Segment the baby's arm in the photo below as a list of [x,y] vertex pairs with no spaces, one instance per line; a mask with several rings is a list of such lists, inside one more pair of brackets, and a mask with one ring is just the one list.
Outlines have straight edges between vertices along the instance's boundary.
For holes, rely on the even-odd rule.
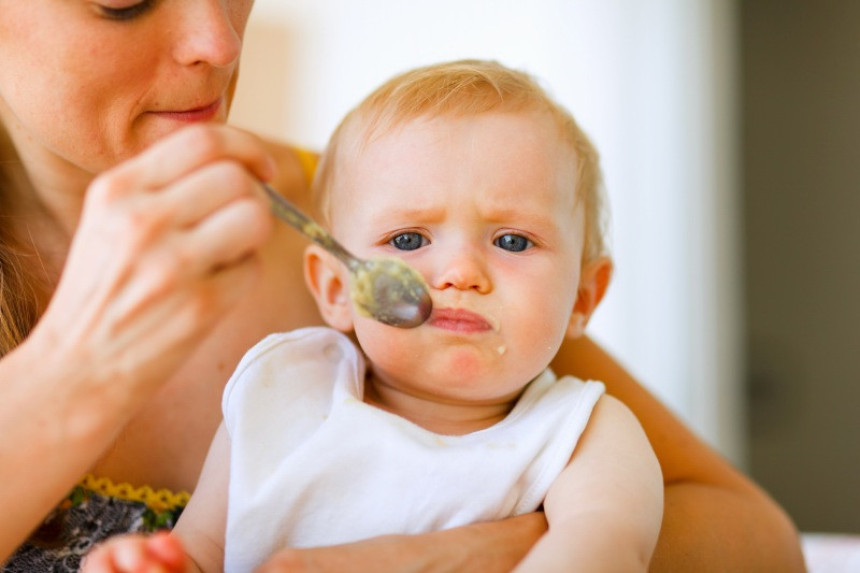
[[659,534],[663,508],[663,485],[660,466],[640,424],[626,406],[608,395],[600,399],[568,465],[552,485],[543,504],[549,529],[519,565],[516,571],[586,571],[617,572],[647,571]]
[[83,573],[134,573],[142,571],[162,571],[166,573],[186,573],[223,571],[224,554],[224,534],[226,527],[227,493],[228,489],[230,444],[226,430],[222,423],[212,443],[197,486],[192,497],[171,533],[162,532],[151,535],[135,534],[114,537],[95,548],[86,558],[82,567]]
[[224,551],[227,511],[230,458],[230,439],[223,421],[217,431],[211,445],[197,485],[191,498],[171,533],[182,540],[186,552],[193,564],[188,571],[218,572],[224,570]]
[[696,571],[805,571],[797,530],[786,512],[763,490],[748,477],[737,470],[699,437],[600,346],[586,336],[565,341],[551,366],[558,375],[571,374],[583,380],[601,380],[606,384],[607,392],[620,400],[633,411],[641,423],[660,461],[664,479],[664,515],[660,537],[650,568],[655,572]]

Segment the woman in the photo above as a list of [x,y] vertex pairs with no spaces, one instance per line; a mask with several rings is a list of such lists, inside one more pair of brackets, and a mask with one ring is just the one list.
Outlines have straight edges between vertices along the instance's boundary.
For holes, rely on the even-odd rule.
[[[10,140],[0,144],[0,266],[0,379],[5,397],[0,408],[2,503],[7,517],[0,526],[0,560],[6,559],[38,528],[36,533],[8,567],[30,568],[51,551],[73,569],[79,553],[98,537],[128,529],[170,524],[172,506],[183,502],[169,493],[192,490],[220,414],[221,389],[242,353],[265,334],[320,322],[301,279],[300,254],[304,245],[295,232],[273,223],[257,190],[257,180],[264,179],[307,209],[307,172],[299,152],[224,126],[235,83],[242,37],[253,0],[0,0],[0,119]],[[553,365],[558,372],[600,379],[638,414],[661,460],[667,488],[665,520],[654,563],[654,569],[802,569],[794,528],[778,506],[694,437],[596,345],[587,341],[565,345]],[[476,570],[509,569],[546,527],[539,515],[412,538],[384,538],[346,547],[280,552],[269,566],[394,569],[405,564],[454,569],[466,563]],[[66,525],[102,503],[93,532],[66,527],[59,534],[40,524],[59,505],[48,525]],[[148,506],[121,500],[146,498]],[[125,483],[136,487],[117,492],[116,485]],[[154,495],[144,485],[168,490]]]

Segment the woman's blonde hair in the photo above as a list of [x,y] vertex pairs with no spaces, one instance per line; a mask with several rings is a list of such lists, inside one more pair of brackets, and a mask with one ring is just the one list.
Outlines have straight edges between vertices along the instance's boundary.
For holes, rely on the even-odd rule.
[[333,186],[342,157],[349,149],[359,149],[377,136],[399,125],[419,117],[454,116],[466,117],[489,112],[534,112],[547,114],[558,128],[561,140],[569,144],[574,152],[577,163],[577,184],[573,191],[584,207],[586,225],[583,261],[587,262],[605,253],[605,214],[599,156],[594,146],[569,112],[553,100],[529,74],[509,68],[495,61],[469,59],[449,62],[417,68],[393,77],[366,97],[360,104],[348,113],[332,135],[317,172],[314,183],[316,202],[323,218],[327,218],[329,207],[329,191]]
[[34,325],[40,312],[39,295],[40,290],[34,274],[29,272],[25,264],[27,252],[15,236],[13,230],[10,200],[11,190],[26,184],[16,152],[3,127],[0,122],[0,357],[12,350],[27,336]]

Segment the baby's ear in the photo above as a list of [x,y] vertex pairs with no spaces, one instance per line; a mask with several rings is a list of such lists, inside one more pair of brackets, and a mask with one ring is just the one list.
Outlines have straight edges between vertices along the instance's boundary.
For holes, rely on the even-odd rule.
[[317,245],[313,244],[306,247],[304,259],[304,271],[306,284],[316,301],[321,314],[325,321],[333,328],[343,332],[349,332],[353,330],[353,325],[348,278],[348,272],[344,265],[323,249]]
[[601,256],[588,263],[582,268],[576,302],[569,323],[567,331],[567,337],[576,338],[583,335],[588,322],[594,311],[606,293],[612,275],[613,265],[609,257]]

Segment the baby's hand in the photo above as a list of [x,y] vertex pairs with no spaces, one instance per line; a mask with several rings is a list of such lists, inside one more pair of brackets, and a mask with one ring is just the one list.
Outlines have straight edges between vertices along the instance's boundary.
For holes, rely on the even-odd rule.
[[134,534],[115,537],[101,544],[86,556],[80,570],[85,573],[185,573],[188,569],[188,560],[185,554],[180,540],[165,531],[151,535]]

